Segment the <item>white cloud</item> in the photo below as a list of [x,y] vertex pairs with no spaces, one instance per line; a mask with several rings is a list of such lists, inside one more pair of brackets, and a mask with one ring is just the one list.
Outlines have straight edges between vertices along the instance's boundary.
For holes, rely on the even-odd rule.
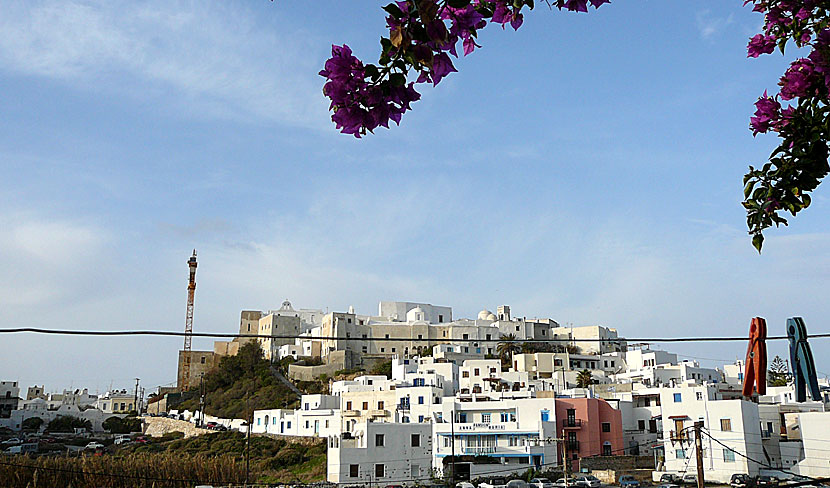
[[[27,2],[4,2],[0,9],[0,69],[22,74],[57,79],[96,93],[111,91],[119,95],[126,94],[154,104],[164,104],[215,116],[265,120],[305,126],[327,126],[326,105],[320,93],[321,80],[315,79],[325,43],[313,41],[306,32],[301,34],[281,25],[279,31],[267,29],[255,17],[265,13],[252,11],[237,4],[210,2],[153,1],[149,2],[109,1]],[[262,9],[276,8],[265,4]]]
[[713,15],[710,9],[706,9],[696,13],[696,24],[702,39],[707,40],[711,40],[725,30],[730,25],[734,23],[734,13],[726,17],[718,17]]

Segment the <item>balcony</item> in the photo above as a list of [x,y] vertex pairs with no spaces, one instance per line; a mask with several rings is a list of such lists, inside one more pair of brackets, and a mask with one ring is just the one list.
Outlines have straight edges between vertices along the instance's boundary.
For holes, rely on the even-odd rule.
[[399,404],[396,406],[396,410],[399,411],[409,411],[410,409],[410,404],[406,403],[408,404]]
[[487,446],[485,447],[466,447],[463,449],[463,453],[469,455],[480,455],[491,454],[496,452],[496,446]]
[[761,433],[761,438],[764,439],[770,439],[771,437],[771,432],[768,430],[762,430]]
[[568,418],[562,420],[562,427],[566,429],[578,429],[582,427],[582,419],[574,419]]
[[359,417],[360,415],[360,411],[356,410],[345,410],[341,413],[343,417]]
[[685,442],[690,440],[688,432],[684,431],[679,432],[672,430],[670,433],[670,438],[671,442]]
[[384,417],[389,415],[389,412],[386,410],[377,409],[375,410],[370,410],[369,412],[369,416],[374,417]]

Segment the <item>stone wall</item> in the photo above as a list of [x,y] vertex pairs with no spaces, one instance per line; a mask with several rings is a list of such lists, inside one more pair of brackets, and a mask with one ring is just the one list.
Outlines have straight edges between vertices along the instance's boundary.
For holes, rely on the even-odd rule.
[[210,430],[198,428],[192,423],[185,421],[175,419],[160,417],[143,417],[144,422],[143,431],[144,434],[152,437],[160,437],[168,433],[178,431],[184,433],[185,438],[215,432]]
[[580,460],[579,468],[587,468],[590,470],[608,470],[621,471],[641,469],[654,469],[654,458],[651,456],[599,456],[595,457],[587,457]]

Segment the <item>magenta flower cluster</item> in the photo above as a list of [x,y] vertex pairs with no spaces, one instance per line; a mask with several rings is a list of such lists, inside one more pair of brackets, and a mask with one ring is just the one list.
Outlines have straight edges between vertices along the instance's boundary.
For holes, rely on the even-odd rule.
[[[381,38],[382,51],[378,64],[365,64],[355,57],[348,45],[332,46],[332,55],[319,74],[326,79],[322,92],[331,100],[332,120],[341,132],[360,137],[380,126],[388,128],[390,120],[399,125],[402,116],[420,96],[413,85],[425,83],[436,85],[448,75],[456,70],[451,57],[458,57],[457,47],[460,42],[464,56],[468,55],[481,46],[476,43],[478,31],[489,24],[510,25],[515,31],[523,24],[523,7],[533,8],[533,0],[400,0],[384,6],[389,37]],[[611,0],[553,0],[551,4],[561,10],[587,13],[589,4],[597,9]]]
[[747,49],[748,57],[757,57],[763,54],[771,54],[778,46],[782,49],[788,41],[793,40],[798,47],[811,46],[812,50],[808,57],[794,60],[779,81],[779,93],[770,97],[766,92],[756,103],[756,110],[754,116],[750,118],[750,127],[754,135],[770,131],[779,132],[795,114],[798,106],[789,106],[782,108],[781,101],[787,102],[805,98],[822,97],[826,99],[830,86],[830,28],[816,27],[819,23],[813,22],[814,15],[822,2],[818,0],[746,0],[744,4],[753,3],[753,10],[765,14],[764,30],[750,39]]

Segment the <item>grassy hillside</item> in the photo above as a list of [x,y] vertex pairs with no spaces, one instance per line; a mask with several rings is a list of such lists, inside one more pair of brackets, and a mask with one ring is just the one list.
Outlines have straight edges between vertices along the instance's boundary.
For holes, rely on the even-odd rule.
[[[240,348],[239,353],[235,356],[223,357],[217,366],[205,376],[206,400],[205,412],[210,415],[225,418],[247,418],[251,411],[257,409],[282,408],[295,408],[299,403],[293,392],[272,375],[269,362],[263,358],[261,350],[256,343],[248,343]],[[199,408],[198,394],[175,407],[193,411]],[[194,390],[198,391],[198,385]]]

